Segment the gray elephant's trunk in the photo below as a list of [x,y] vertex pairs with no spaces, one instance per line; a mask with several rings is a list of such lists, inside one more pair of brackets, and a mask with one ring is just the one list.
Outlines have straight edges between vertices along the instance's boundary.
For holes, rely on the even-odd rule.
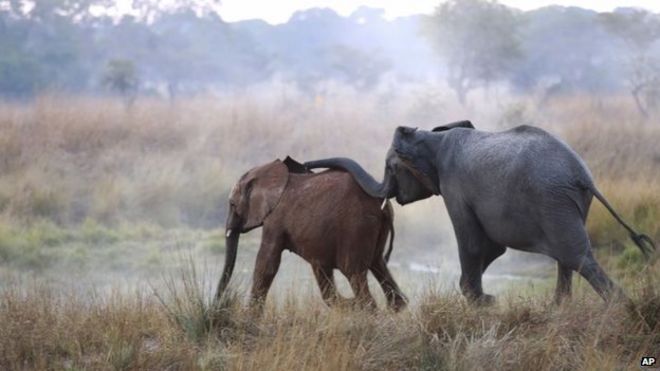
[[224,265],[223,272],[218,285],[215,296],[216,300],[220,300],[228,285],[232,275],[236,259],[238,246],[241,230],[239,220],[240,219],[235,213],[233,208],[230,208],[226,224],[225,246],[226,250],[225,262]]
[[307,169],[320,168],[326,168],[341,169],[350,173],[364,191],[372,197],[381,198],[389,198],[394,197],[394,187],[391,174],[386,170],[384,176],[383,182],[379,183],[356,162],[348,158],[330,158],[326,159],[307,162],[304,164]]

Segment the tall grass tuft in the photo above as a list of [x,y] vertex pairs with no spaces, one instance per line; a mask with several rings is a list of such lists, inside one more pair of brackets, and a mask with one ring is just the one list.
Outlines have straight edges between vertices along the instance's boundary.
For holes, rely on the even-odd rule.
[[239,325],[243,315],[240,306],[240,298],[237,292],[230,288],[216,301],[210,294],[213,288],[208,279],[208,275],[200,276],[197,265],[193,260],[192,255],[188,255],[184,264],[179,267],[176,272],[164,277],[162,288],[151,287],[155,296],[161,304],[171,322],[180,328],[190,340],[199,343],[208,341],[209,337],[229,338]]

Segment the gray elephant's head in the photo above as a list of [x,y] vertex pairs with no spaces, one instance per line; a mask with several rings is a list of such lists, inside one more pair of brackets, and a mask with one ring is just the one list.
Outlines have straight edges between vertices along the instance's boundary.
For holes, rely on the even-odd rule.
[[399,204],[404,205],[419,200],[424,199],[439,193],[432,166],[419,152],[425,149],[419,147],[420,133],[415,128],[405,127],[399,127],[395,132],[392,144],[387,154],[384,178],[384,182],[393,185],[389,190],[388,194],[394,196]]
[[373,197],[384,198],[390,198],[395,197],[398,203],[403,205],[440,194],[437,171],[433,162],[435,158],[434,149],[427,146],[428,137],[453,128],[475,128],[469,121],[462,121],[436,127],[431,131],[418,130],[410,127],[398,127],[395,132],[391,146],[387,154],[385,169],[382,183],[378,182],[372,177],[356,162],[347,158],[334,158],[308,162],[304,165],[309,169],[322,167],[339,168],[349,171],[364,190]]
[[436,155],[434,148],[429,147],[429,136],[435,136],[439,133],[455,128],[464,128],[475,129],[470,121],[465,120],[436,127],[432,131],[419,130],[409,127],[398,127],[395,132],[392,144],[388,153],[386,161],[386,176],[392,176],[397,187],[395,194],[397,202],[402,205],[427,198],[433,195],[440,195],[437,170],[435,165]]

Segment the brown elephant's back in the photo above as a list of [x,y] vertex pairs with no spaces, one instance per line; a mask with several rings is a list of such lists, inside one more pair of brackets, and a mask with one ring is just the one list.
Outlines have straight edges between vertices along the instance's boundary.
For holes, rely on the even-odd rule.
[[313,263],[339,268],[344,273],[362,271],[370,266],[376,253],[382,253],[382,247],[377,246],[382,225],[385,221],[384,213],[380,208],[382,201],[367,194],[362,190],[350,174],[343,171],[329,170],[320,173],[312,174],[291,174],[288,184],[279,204],[271,216],[281,223],[287,234],[291,250]]

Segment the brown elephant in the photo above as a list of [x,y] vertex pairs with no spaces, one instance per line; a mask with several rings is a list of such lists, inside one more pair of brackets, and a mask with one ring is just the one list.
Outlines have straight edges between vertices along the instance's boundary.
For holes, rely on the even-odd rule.
[[[347,277],[359,305],[375,308],[375,302],[368,289],[367,274],[369,270],[374,274],[385,293],[389,307],[397,311],[405,307],[407,301],[387,268],[386,264],[392,249],[393,231],[393,211],[389,201],[371,196],[364,192],[348,172],[333,170],[313,174],[288,156],[285,161],[278,160],[252,169],[242,176],[231,192],[229,199],[229,209],[226,225],[226,256],[224,268],[216,293],[216,299],[220,298],[228,284],[235,264],[239,235],[263,225],[261,245],[257,255],[251,291],[251,304],[261,308],[279,267],[282,251],[288,250],[300,256],[311,264],[324,301],[330,306],[341,300],[334,283],[333,272],[335,268]],[[391,230],[389,251],[383,256],[384,246]]]

